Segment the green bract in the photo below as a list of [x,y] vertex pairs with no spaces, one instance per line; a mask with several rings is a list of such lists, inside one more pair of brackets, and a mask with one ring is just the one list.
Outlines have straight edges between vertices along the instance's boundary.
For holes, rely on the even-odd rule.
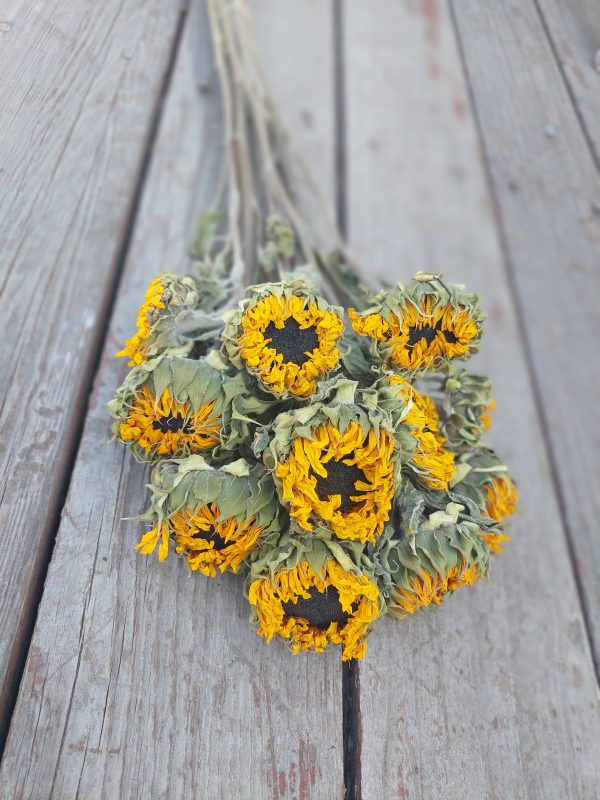
[[457,461],[456,472],[452,490],[455,495],[467,498],[476,504],[482,515],[501,522],[507,517],[514,513],[517,499],[516,487],[505,466],[493,450],[480,446],[472,451],[462,453]]
[[252,519],[254,524],[262,529],[262,541],[268,535],[276,535],[280,529],[281,510],[271,478],[265,469],[259,464],[250,464],[242,458],[217,468],[211,466],[201,455],[191,455],[186,458],[160,461],[154,468],[150,485],[152,495],[150,507],[144,518],[159,524],[170,519],[178,512],[189,510],[193,512],[214,503],[219,507],[218,521],[223,521],[233,518],[240,522]]

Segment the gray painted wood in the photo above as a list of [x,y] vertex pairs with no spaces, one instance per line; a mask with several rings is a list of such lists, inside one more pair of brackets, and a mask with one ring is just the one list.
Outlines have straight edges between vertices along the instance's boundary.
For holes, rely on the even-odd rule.
[[[132,330],[136,310],[150,277],[168,266],[182,267],[198,214],[217,175],[220,128],[204,17],[195,3],[183,38],[118,299],[96,383],[11,728],[0,780],[0,796],[26,798],[190,798],[258,800],[265,798],[341,798],[343,791],[342,758],[341,667],[338,654],[292,657],[281,644],[265,645],[247,625],[248,606],[241,596],[241,577],[226,576],[213,580],[189,575],[175,558],[161,565],[132,552],[142,527],[127,519],[144,510],[146,472],[111,441],[105,405],[125,370],[112,356],[119,344]],[[284,47],[315,32],[330,42],[330,6],[317,1],[283,8],[270,4],[268,18],[261,15],[258,25],[266,63],[275,74]],[[316,52],[297,51],[294,62],[301,82],[288,70],[289,113],[293,115],[295,105],[326,121],[321,109],[332,107],[327,46]],[[324,174],[331,174],[331,152],[321,144],[315,147]],[[321,136],[331,142],[330,122],[324,122]]]
[[[345,27],[349,227],[350,242],[365,268],[380,276],[409,277],[416,269],[438,270],[478,291],[490,317],[482,352],[472,367],[492,374],[497,402],[492,437],[522,487],[521,513],[511,527],[512,541],[494,563],[490,579],[449,599],[443,608],[399,622],[385,621],[373,633],[366,659],[360,665],[362,799],[456,797],[467,800],[563,797],[588,799],[597,796],[600,730],[597,686],[567,546],[500,248],[451,17],[446,3],[380,0],[376,9],[354,0],[345,5]],[[534,153],[516,154],[524,138],[535,138],[541,153],[554,146],[576,172],[586,166],[587,150],[573,142],[577,130],[570,122],[568,143],[549,143],[530,107],[559,101],[562,89],[558,78],[544,73],[544,88],[533,81],[529,40],[512,32],[509,52],[503,51],[509,17],[505,4],[456,3],[478,103],[485,107],[484,136],[494,145],[496,169],[511,169],[513,181],[559,195],[557,153],[545,156],[549,172],[544,179],[531,165]],[[530,187],[526,199],[538,212],[554,248],[575,255],[588,247],[573,223],[561,225]],[[531,304],[549,297],[530,261],[521,261],[520,272],[529,282]],[[520,223],[515,216],[511,229],[518,242],[529,242],[533,226],[523,198]],[[551,225],[557,225],[566,239],[560,246]],[[519,96],[518,105],[508,103],[508,94]],[[543,336],[542,310],[535,315]],[[551,354],[539,354],[548,369]],[[537,242],[548,260],[550,247]],[[569,358],[563,340],[560,359]],[[579,354],[571,372],[582,368]],[[511,19],[525,16],[515,8]],[[580,423],[569,419],[570,432]]]
[[600,7],[595,0],[537,0],[538,6],[566,80],[574,102],[588,136],[595,155],[597,165],[600,165],[600,106],[598,102],[598,95],[600,91],[600,51]]
[[150,125],[177,28],[180,10],[177,0],[130,0],[85,4],[7,0],[0,11],[0,197],[2,325],[0,348],[0,528],[2,532],[2,557],[0,561],[0,721],[14,690],[23,642],[35,615],[35,605],[71,457],[111,292],[119,252]]
[[[600,543],[597,521],[600,516],[600,458],[600,405],[592,400],[599,392],[597,340],[600,335],[600,306],[597,295],[600,254],[600,177],[552,53],[533,8],[505,0],[484,13],[479,4],[461,0],[456,3],[458,24],[498,204],[508,253],[508,259],[529,351],[569,532],[573,544],[596,661],[600,665]],[[490,57],[490,40],[494,46],[494,65],[484,68]],[[543,133],[548,123],[554,127],[553,136]]]

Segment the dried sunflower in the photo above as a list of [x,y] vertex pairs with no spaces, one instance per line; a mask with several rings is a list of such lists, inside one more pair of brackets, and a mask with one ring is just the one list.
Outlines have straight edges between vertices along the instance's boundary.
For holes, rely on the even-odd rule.
[[[506,519],[516,513],[518,500],[517,488],[507,469],[492,450],[482,447],[464,454],[460,457],[457,467],[457,480],[452,489],[454,495],[466,497],[476,503],[482,515],[499,523],[503,523]],[[500,532],[495,535],[487,534],[484,537],[491,551],[497,553],[502,551],[502,544],[510,539],[505,533]]]
[[440,605],[446,593],[450,591],[454,591],[464,585],[471,585],[482,576],[476,563],[468,568],[463,560],[459,566],[451,567],[446,574],[436,573],[432,576],[426,571],[407,579],[408,587],[397,587],[393,594],[394,613],[400,617],[432,604]]
[[440,429],[449,446],[456,452],[462,452],[467,449],[471,449],[479,444],[483,432],[490,427],[490,413],[494,405],[491,395],[491,383],[487,377],[471,374],[461,368],[451,368],[449,374],[442,379],[441,389],[444,394],[443,407],[443,418]]
[[400,618],[430,604],[439,605],[446,594],[464,585],[470,585],[480,578],[487,576],[489,568],[489,550],[484,538],[485,529],[464,513],[464,506],[449,502],[444,510],[429,511],[423,506],[418,511],[416,525],[414,510],[409,508],[410,502],[407,495],[404,513],[411,518],[411,524],[405,532],[396,531],[371,553],[375,571],[383,585],[389,613]]
[[144,519],[151,521],[154,527],[142,537],[136,548],[144,554],[152,553],[159,543],[159,560],[164,560],[168,555],[169,541],[174,543],[176,553],[184,557],[190,569],[212,577],[219,571],[237,571],[256,546],[278,530],[278,505],[272,480],[261,465],[250,466],[243,458],[215,470],[201,456],[192,455],[184,459],[163,461],[158,464],[153,473],[151,486],[152,492],[151,506]]
[[446,445],[446,441],[440,430],[440,418],[435,404],[431,398],[419,392],[410,382],[398,375],[391,375],[380,384],[380,404],[385,408],[389,408],[394,422],[397,436],[401,440],[403,433],[404,449],[406,449],[406,432],[410,433],[412,441],[409,450],[407,465],[419,478],[426,487],[438,490],[446,490],[454,475],[454,454]]
[[209,356],[196,360],[166,353],[160,358],[145,362],[131,371],[109,405],[109,410],[116,421],[112,427],[116,437],[131,449],[138,460],[152,461],[161,456],[180,456],[196,452],[223,456],[222,451],[251,440],[248,414],[263,411],[265,405],[252,395],[241,374],[227,375],[225,363],[214,350]]
[[257,628],[257,633],[270,642],[275,634],[288,640],[293,654],[305,650],[322,652],[328,644],[341,644],[343,660],[363,657],[367,648],[365,637],[371,625],[380,614],[380,595],[375,581],[358,567],[354,558],[340,546],[318,540],[310,542],[306,547],[301,543],[295,547],[289,536],[284,536],[284,541],[262,560],[253,564],[246,585],[246,595],[252,607],[251,621]]
[[174,320],[182,310],[194,308],[200,299],[196,282],[190,277],[181,277],[171,273],[163,273],[154,278],[147,289],[144,302],[139,308],[136,321],[137,331],[132,338],[126,340],[124,349],[116,353],[117,357],[125,356],[129,358],[129,367],[141,364],[149,358],[157,357],[167,346],[173,348],[184,343],[174,335]]
[[341,309],[331,306],[314,292],[308,284],[298,279],[287,283],[268,283],[250,288],[250,298],[241,302],[238,307],[224,314],[225,326],[222,335],[225,352],[238,369],[246,369],[254,376],[265,391],[278,397],[306,398],[315,393],[318,381],[338,366],[339,358],[338,341],[343,329]]
[[396,485],[395,439],[390,429],[385,427],[383,416],[361,404],[357,383],[339,378],[325,404],[317,402],[310,406],[281,414],[274,421],[272,438],[264,454],[265,462],[272,469],[281,500],[289,507],[290,514],[302,529],[312,531],[316,525],[325,524],[338,538],[363,542],[374,541],[381,533],[390,513]]
[[379,292],[374,306],[360,313],[352,308],[348,310],[351,322],[357,333],[372,338],[374,354],[393,366],[411,372],[444,368],[452,358],[466,359],[477,350],[482,331],[483,313],[479,307],[477,296],[464,293],[462,287],[444,283],[439,274],[418,273],[406,286],[400,283],[392,290]]

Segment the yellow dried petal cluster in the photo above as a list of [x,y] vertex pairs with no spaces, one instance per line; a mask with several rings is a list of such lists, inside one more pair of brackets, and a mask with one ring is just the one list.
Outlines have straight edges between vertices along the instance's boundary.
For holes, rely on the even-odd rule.
[[483,409],[481,417],[481,424],[483,431],[488,431],[491,426],[491,413],[495,407],[495,401],[491,400]]
[[169,526],[166,522],[162,522],[150,531],[144,534],[135,548],[140,551],[143,555],[148,555],[154,552],[155,548],[159,543],[159,561],[164,561],[168,554],[169,541],[170,531]]
[[253,548],[262,531],[261,527],[255,526],[255,519],[239,522],[234,518],[219,521],[220,511],[215,502],[195,510],[188,509],[176,513],[167,521],[161,523],[144,535],[136,547],[144,555],[152,553],[160,541],[159,561],[163,561],[168,555],[168,546],[171,533],[175,538],[175,549],[178,554],[183,554],[190,568],[210,577],[215,577],[217,568],[222,572],[229,570],[236,573]]
[[347,312],[353,328],[360,335],[368,336],[379,341],[383,341],[389,336],[390,327],[385,318],[380,314],[371,314],[364,317],[357,313],[354,308],[348,308]]
[[482,538],[486,543],[491,553],[496,554],[503,552],[503,544],[511,539],[509,536],[503,533],[482,532]]
[[[302,650],[313,650],[321,653],[329,643],[342,645],[342,660],[363,657],[368,646],[364,639],[369,626],[379,614],[378,589],[365,575],[357,576],[345,570],[335,561],[327,560],[323,577],[316,573],[306,560],[291,569],[278,571],[272,578],[257,578],[249,587],[248,600],[256,609],[259,624],[258,631],[268,642],[277,634],[291,641],[293,654]],[[325,592],[330,585],[336,589],[342,609],[348,616],[347,623],[331,622],[326,629],[312,627],[305,618],[285,615],[283,603],[296,602],[301,598],[310,599],[309,588],[314,587],[320,592]]]
[[[261,380],[276,392],[281,393],[287,389],[293,396],[308,397],[316,391],[316,380],[338,365],[339,353],[336,345],[343,329],[343,320],[332,310],[321,311],[316,304],[294,294],[289,297],[270,295],[260,300],[243,314],[241,320],[242,332],[238,341],[241,357],[251,369],[257,372]],[[309,353],[302,364],[284,360],[284,356],[269,344],[272,340],[265,333],[271,322],[277,329],[284,329],[288,319],[294,319],[301,330],[314,329],[319,345]]]
[[[275,473],[282,483],[282,498],[290,504],[290,513],[302,528],[309,531],[313,529],[312,519],[326,522],[338,538],[373,543],[381,533],[389,515],[394,495],[394,439],[388,431],[380,430],[378,435],[372,427],[365,433],[357,422],[352,421],[342,433],[331,423],[321,425],[312,432],[312,438],[296,437],[288,459],[276,467]],[[339,461],[348,466],[356,466],[364,475],[365,481],[357,480],[355,484],[356,494],[349,497],[355,503],[349,511],[341,512],[342,498],[340,494],[329,495],[328,499],[322,499],[317,492],[318,477],[327,478],[327,465],[334,461]]]
[[437,306],[433,295],[427,295],[419,306],[409,305],[402,309],[401,316],[391,312],[388,320],[380,314],[373,314],[362,317],[356,313],[354,309],[349,309],[350,320],[357,333],[369,336],[379,341],[386,341],[391,348],[390,361],[402,369],[434,368],[439,359],[466,355],[469,350],[469,343],[478,336],[478,328],[467,307],[449,305]]
[[196,452],[214,447],[219,443],[218,433],[221,426],[220,416],[213,414],[215,401],[203,405],[194,413],[187,404],[179,404],[171,396],[167,387],[158,401],[149,387],[145,386],[136,394],[125,422],[119,426],[119,436],[123,442],[134,442],[145,451],[151,451],[161,455],[172,455],[185,449],[191,452]]
[[471,585],[482,577],[477,564],[465,569],[464,565],[452,567],[445,576],[437,573],[433,576],[426,572],[409,580],[410,589],[402,589],[397,591],[394,596],[394,607],[410,615],[420,608],[433,604],[439,606],[444,596],[448,591],[454,591],[464,585]]
[[[212,503],[195,510],[187,509],[183,512],[178,512],[170,518],[169,523],[175,534],[176,553],[185,555],[186,560],[191,569],[211,577],[215,577],[217,568],[222,572],[229,570],[235,573],[254,547],[262,531],[261,527],[256,526],[254,518],[240,522],[234,518],[219,522],[220,511],[218,505]],[[213,531],[226,545],[220,548],[216,545]]]
[[488,516],[496,521],[501,522],[506,518],[515,513],[518,500],[518,494],[516,486],[509,476],[506,475],[501,477],[493,476],[489,482],[484,485],[486,496],[485,510]]
[[162,298],[163,289],[162,276],[157,276],[150,284],[145,295],[145,301],[139,308],[136,321],[137,333],[131,338],[126,340],[124,349],[116,353],[115,357],[126,356],[130,358],[127,366],[134,366],[143,363],[146,359],[146,350],[143,343],[151,334],[151,326],[150,315],[153,310],[165,307]]
[[411,433],[417,441],[418,449],[411,460],[421,473],[421,480],[430,488],[438,490],[447,490],[449,482],[453,478],[455,470],[455,454],[445,446],[446,442],[439,429],[440,418],[435,405],[431,398],[421,394],[407,381],[399,376],[392,376],[389,383],[398,387],[398,397],[409,407],[403,421],[411,427]]

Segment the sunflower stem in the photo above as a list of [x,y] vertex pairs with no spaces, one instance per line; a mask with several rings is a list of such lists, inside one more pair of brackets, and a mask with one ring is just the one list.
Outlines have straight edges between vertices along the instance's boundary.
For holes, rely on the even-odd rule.
[[[226,223],[226,239],[233,251],[232,282],[239,294],[243,287],[256,281],[272,279],[258,257],[258,249],[265,244],[265,220],[273,214],[281,216],[293,229],[297,244],[296,257],[303,263],[312,264],[321,274],[324,292],[338,300],[350,297],[354,302],[362,299],[362,292],[357,292],[358,272],[350,259],[335,221],[333,209],[313,178],[305,162],[294,149],[280,111],[272,101],[260,61],[250,14],[246,0],[208,0],[209,16],[215,62],[223,103],[225,134],[225,165],[215,208],[223,204]],[[289,188],[288,177],[293,174],[298,175],[311,191],[330,239],[344,265],[344,270],[339,270],[325,253],[313,229]],[[276,259],[277,278],[281,279],[293,272],[296,260]],[[353,285],[349,291],[349,276]]]

